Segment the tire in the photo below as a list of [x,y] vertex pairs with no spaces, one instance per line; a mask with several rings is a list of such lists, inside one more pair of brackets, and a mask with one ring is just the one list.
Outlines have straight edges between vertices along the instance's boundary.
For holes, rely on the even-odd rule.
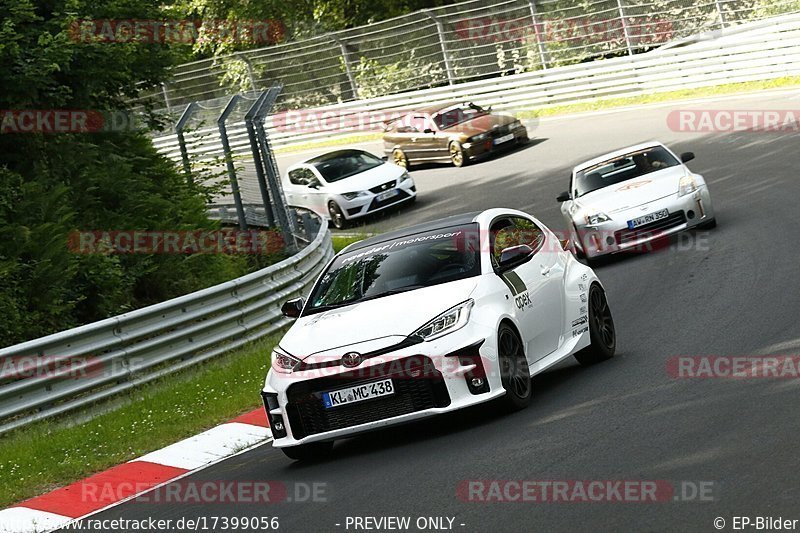
[[404,168],[409,169],[409,162],[407,157],[405,153],[399,148],[395,148],[392,152],[392,157],[393,163]]
[[596,284],[591,284],[588,301],[588,316],[591,344],[575,354],[576,360],[582,365],[586,366],[598,363],[613,357],[616,349],[616,335],[613,320],[604,291]]
[[326,442],[319,442],[294,446],[281,448],[284,454],[289,458],[296,461],[317,461],[322,460],[330,456],[333,448],[333,440]]
[[335,201],[330,201],[328,204],[328,209],[329,217],[333,226],[337,229],[345,229],[347,226],[347,221],[345,218],[341,209]]
[[460,143],[456,141],[454,141],[449,144],[448,151],[452,164],[456,167],[461,167],[466,165],[468,161],[465,155],[462,147]]
[[716,218],[714,218],[710,220],[697,226],[697,229],[704,230],[708,230],[713,229],[717,227],[717,223]]
[[529,366],[525,355],[521,339],[515,330],[507,324],[501,324],[498,333],[498,361],[500,369],[501,381],[506,393],[501,399],[506,409],[511,412],[521,410],[529,405],[532,397],[532,380],[530,376]]

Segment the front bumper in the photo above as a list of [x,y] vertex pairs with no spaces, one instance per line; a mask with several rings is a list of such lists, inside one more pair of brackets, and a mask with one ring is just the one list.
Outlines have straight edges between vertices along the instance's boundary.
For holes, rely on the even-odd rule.
[[[411,200],[415,198],[417,193],[416,186],[412,179],[408,179],[401,182],[391,189],[387,189],[387,191],[375,192],[369,191],[369,196],[361,196],[348,200],[341,196],[337,197],[336,201],[339,205],[348,220],[368,215]],[[381,201],[379,197],[382,193],[390,190],[397,190],[396,196]]]
[[[355,369],[347,369],[331,361],[320,363],[329,366],[301,369],[288,375],[270,370],[262,393],[273,433],[275,448],[340,438],[443,413],[484,402],[504,394],[495,362],[494,340],[476,336],[476,328],[466,328],[435,340],[411,345],[374,357],[364,354],[365,361]],[[321,394],[387,378],[392,379],[394,390],[392,394],[326,409]],[[482,386],[476,386],[476,377],[482,380]]]
[[[467,142],[462,145],[466,157],[471,160],[479,159],[499,151],[508,149],[515,146],[521,142],[523,143],[529,140],[527,128],[520,123],[519,127],[496,131],[492,131],[487,139],[477,142]],[[498,143],[496,141],[500,140],[513,134],[513,137]]]
[[[573,237],[587,258],[624,252],[649,251],[647,244],[653,241],[697,226],[713,220],[715,216],[709,191],[706,185],[702,185],[694,192],[681,197],[676,194],[619,212],[609,213],[611,220],[596,225],[576,224],[572,231],[578,232]],[[668,217],[631,230],[626,222],[648,213],[658,212],[666,208],[670,212]]]

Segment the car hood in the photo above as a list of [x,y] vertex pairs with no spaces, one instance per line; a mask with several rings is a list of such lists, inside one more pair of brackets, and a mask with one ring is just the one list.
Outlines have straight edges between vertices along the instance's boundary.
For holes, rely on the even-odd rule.
[[497,127],[508,125],[516,121],[515,116],[500,114],[485,114],[453,126],[443,131],[450,133],[462,133],[469,137],[485,132],[489,131]]
[[362,353],[394,345],[443,312],[468,299],[477,285],[479,276],[378,298],[339,308],[298,318],[280,342],[280,347],[297,358],[306,359],[311,356],[324,357],[329,353],[341,355],[345,349]]
[[326,185],[325,191],[337,194],[367,190],[392,180],[397,180],[406,170],[392,163],[385,163],[385,164],[375,167],[366,171]]
[[678,165],[600,189],[580,197],[575,201],[586,211],[599,211],[610,214],[666,197],[677,193],[680,179],[687,174],[685,167]]

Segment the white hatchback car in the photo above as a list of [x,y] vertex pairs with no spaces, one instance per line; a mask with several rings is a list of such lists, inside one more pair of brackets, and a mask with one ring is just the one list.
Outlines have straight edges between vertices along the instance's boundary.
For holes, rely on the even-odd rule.
[[283,304],[283,315],[297,319],[274,349],[262,394],[275,445],[293,459],[314,458],[331,451],[333,439],[449,412],[497,398],[512,410],[524,408],[531,400],[533,376],[573,355],[582,364],[591,364],[613,356],[616,344],[615,328],[603,288],[592,269],[577,261],[552,232],[531,215],[511,209],[491,209],[483,212],[459,215],[376,236],[350,245],[335,256],[317,279],[307,300],[294,299]]
[[647,250],[646,243],[691,228],[709,229],[717,226],[709,190],[703,177],[690,171],[685,163],[694,159],[694,153],[686,152],[678,156],[661,143],[648,142],[612,152],[582,163],[574,168],[570,180],[570,189],[556,198],[562,203],[561,210],[568,227],[574,251],[590,260],[603,255],[633,250]]
[[345,149],[324,154],[293,165],[288,168],[284,180],[284,190],[288,206],[308,209],[328,219],[338,229],[346,228],[347,222],[401,203],[414,201],[417,193],[415,184],[405,168],[385,161],[368,152],[352,149]]

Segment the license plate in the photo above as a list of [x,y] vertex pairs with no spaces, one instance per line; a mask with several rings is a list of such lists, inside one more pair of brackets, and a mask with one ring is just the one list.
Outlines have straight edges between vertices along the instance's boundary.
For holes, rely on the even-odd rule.
[[379,201],[382,201],[393,197],[399,194],[399,193],[397,189],[391,189],[393,190],[386,191],[381,193],[377,195],[376,199]]
[[394,394],[393,384],[391,379],[383,380],[353,387],[323,393],[322,396],[325,408],[332,408],[365,400]]
[[634,229],[640,226],[648,224],[668,217],[669,213],[667,209],[664,209],[659,211],[642,216],[628,221],[628,229]]
[[514,135],[515,134],[511,133],[495,139],[494,142],[495,145],[501,144],[505,142],[510,141],[514,139]]

